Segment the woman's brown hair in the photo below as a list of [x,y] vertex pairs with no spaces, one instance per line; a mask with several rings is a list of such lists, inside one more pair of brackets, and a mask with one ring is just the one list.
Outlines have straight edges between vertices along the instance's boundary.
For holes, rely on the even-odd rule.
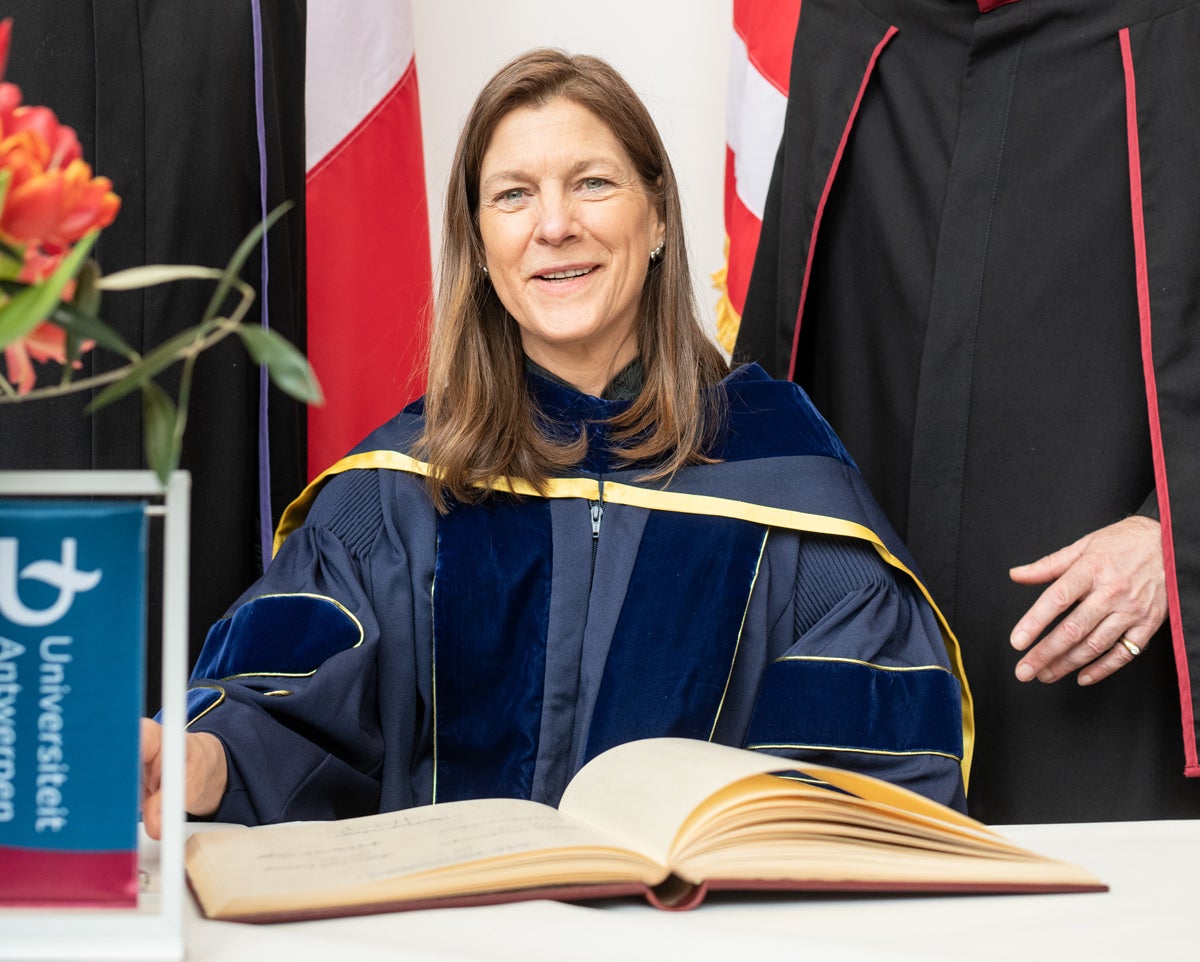
[[447,192],[436,317],[431,340],[424,432],[417,450],[435,467],[428,486],[435,504],[444,511],[447,493],[459,501],[474,502],[486,495],[486,486],[502,478],[520,478],[542,489],[546,479],[579,462],[586,451],[586,432],[569,441],[549,437],[538,425],[543,419],[527,391],[519,327],[506,311],[481,267],[486,262],[479,228],[480,174],[483,158],[495,128],[514,108],[543,106],[560,96],[585,107],[606,123],[629,156],[666,229],[662,259],[649,263],[635,336],[646,380],[635,402],[610,422],[613,439],[620,445],[624,463],[649,464],[645,479],[667,477],[684,465],[708,462],[704,449],[722,416],[716,392],[706,390],[728,373],[726,361],[700,325],[692,291],[676,178],[650,113],[625,80],[606,61],[586,55],[571,56],[555,49],[537,49],[519,56],[500,70],[479,93],[460,135]]

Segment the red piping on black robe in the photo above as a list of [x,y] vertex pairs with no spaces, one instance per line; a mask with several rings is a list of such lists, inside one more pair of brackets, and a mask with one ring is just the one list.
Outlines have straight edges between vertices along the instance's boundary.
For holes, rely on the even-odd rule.
[[1126,125],[1128,142],[1131,203],[1138,306],[1142,354],[1156,488],[1160,512],[1161,532],[1170,624],[1180,693],[1185,757],[1185,774],[1200,777],[1200,759],[1198,755],[1191,683],[1183,630],[1183,623],[1175,556],[1171,511],[1152,345],[1150,289],[1146,246],[1136,92],[1136,81],[1128,27],[1119,32],[1126,91]]
[[801,325],[813,260],[817,237],[826,203],[839,167],[852,128],[855,122],[862,99],[879,57],[884,48],[899,30],[893,24],[887,30],[875,48],[867,64],[854,102],[849,114],[824,185],[814,218],[796,315],[787,379],[794,381]]

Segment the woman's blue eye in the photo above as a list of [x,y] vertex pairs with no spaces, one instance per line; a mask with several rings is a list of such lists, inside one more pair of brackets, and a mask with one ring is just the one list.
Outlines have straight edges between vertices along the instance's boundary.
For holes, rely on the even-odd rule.
[[583,185],[586,189],[593,190],[600,189],[606,183],[603,178],[597,177],[588,177],[583,180]]
[[524,193],[522,189],[518,188],[514,188],[501,193],[501,199],[507,201],[515,201],[520,200]]

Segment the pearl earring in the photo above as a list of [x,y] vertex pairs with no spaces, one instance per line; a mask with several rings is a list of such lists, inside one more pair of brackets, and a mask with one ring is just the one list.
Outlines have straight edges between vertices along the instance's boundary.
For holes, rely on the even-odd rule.
[[650,258],[651,262],[655,262],[661,257],[664,250],[665,243],[661,242],[658,246],[650,252]]

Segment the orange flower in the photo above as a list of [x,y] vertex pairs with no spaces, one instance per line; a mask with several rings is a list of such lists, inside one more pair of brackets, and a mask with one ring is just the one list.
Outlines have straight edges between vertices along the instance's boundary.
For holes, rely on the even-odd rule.
[[6,69],[7,59],[10,43],[12,23],[12,18],[5,18],[0,24],[0,79],[4,76]]
[[68,247],[90,230],[106,227],[113,221],[120,206],[119,198],[111,191],[111,181],[104,177],[93,177],[90,166],[79,157],[79,144],[71,128],[58,124],[52,112],[45,108],[18,107],[10,116],[8,126],[0,129],[0,168],[10,172],[8,192],[0,218],[0,233],[13,243],[56,250]]
[[[121,204],[108,177],[93,177],[91,168],[82,158],[82,149],[73,128],[60,124],[54,112],[47,107],[22,105],[19,88],[9,83],[0,83],[0,169],[9,172],[8,192],[0,216],[0,234],[11,243],[55,254],[69,247],[90,230],[108,226],[115,217]],[[6,64],[12,20],[0,21],[0,78]]]
[[[19,87],[0,80],[0,170],[8,175],[7,191],[0,209],[0,239],[23,252],[23,263],[17,278],[22,283],[37,284],[52,274],[72,246],[89,231],[109,226],[121,206],[108,177],[93,177],[91,168],[82,158],[82,149],[74,129],[61,123],[48,107],[23,105]],[[61,327],[43,322],[22,339],[4,347],[8,379],[22,396],[35,387],[34,361],[66,364],[66,335]],[[0,20],[0,78],[4,77],[11,35],[11,19]],[[75,284],[69,283],[63,298],[71,298]],[[85,341],[81,349],[90,350],[94,343]]]
[[0,128],[5,127],[9,124],[12,113],[20,105],[21,99],[20,88],[13,84],[5,82],[0,82]]
[[[45,255],[35,249],[26,252],[25,259],[17,280],[22,283],[29,284],[36,284],[50,277],[63,261],[64,254]],[[75,282],[71,281],[64,290],[63,299],[72,300]]]
[[[18,395],[28,394],[35,386],[36,376],[31,361],[42,363],[54,361],[60,364],[66,363],[66,332],[54,324],[43,322],[24,338],[5,347],[5,357],[9,382],[16,387]],[[88,341],[81,348],[88,351],[95,343]],[[73,366],[78,369],[82,363],[76,360]]]

